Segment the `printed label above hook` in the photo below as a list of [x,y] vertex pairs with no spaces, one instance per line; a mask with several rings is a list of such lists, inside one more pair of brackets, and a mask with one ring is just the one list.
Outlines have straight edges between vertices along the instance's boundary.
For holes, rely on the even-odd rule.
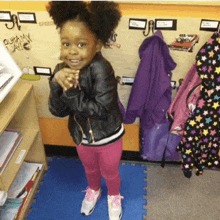
[[0,11],[0,21],[5,21],[3,22],[7,21],[5,22],[9,21],[12,21],[11,12],[9,11]]
[[144,30],[146,29],[147,19],[136,19],[130,18],[129,21],[129,29],[137,29]]
[[220,22],[215,20],[208,20],[202,19],[201,22],[200,26],[200,30],[205,31],[212,31],[210,32],[218,31],[219,27],[219,24]]
[[164,30],[177,30],[177,20],[175,19],[155,19],[155,29]]
[[36,18],[36,17],[35,13],[25,12],[18,12],[18,16],[20,23],[37,23]]
[[34,66],[33,69],[34,67],[34,71],[36,75],[52,75],[52,73],[51,68],[47,67],[38,67]]

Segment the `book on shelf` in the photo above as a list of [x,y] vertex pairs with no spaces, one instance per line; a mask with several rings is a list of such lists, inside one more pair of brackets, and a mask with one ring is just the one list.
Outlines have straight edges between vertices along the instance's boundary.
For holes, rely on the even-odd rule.
[[[5,42],[0,41],[0,74],[2,74],[1,78],[0,79],[0,87],[0,103],[1,103],[13,87],[17,82],[22,75],[22,72],[17,64],[7,49],[4,43]],[[1,84],[2,81],[2,86]]]
[[0,90],[3,89],[4,89],[4,88],[10,81],[13,77],[10,73],[0,73]]
[[2,173],[4,171],[17,148],[22,140],[23,139],[22,134],[20,131],[10,130],[5,130],[3,134],[0,135],[0,173]]
[[40,169],[37,169],[30,181],[29,181],[25,187],[26,195],[22,202],[22,203],[18,211],[16,216],[15,216],[14,220],[19,220],[19,219],[21,212],[27,201],[28,196],[30,195],[33,189],[34,183],[37,178],[39,173],[40,173]]
[[17,197],[20,193],[25,187],[27,183],[31,180],[33,176],[38,169],[41,170],[41,169],[43,165],[39,163],[25,162],[24,161],[13,183],[8,192],[8,198],[17,198]]
[[0,206],[0,219],[3,220],[14,220],[18,212],[20,207],[22,204],[22,200],[20,199],[7,199],[4,205],[2,206]]
[[20,218],[21,213],[22,209],[25,205],[28,199],[28,197],[31,193],[36,180],[43,166],[43,164],[39,163],[27,162],[23,162],[23,163],[13,183],[8,192],[8,197],[4,206],[0,206],[0,219],[15,220],[19,220]]

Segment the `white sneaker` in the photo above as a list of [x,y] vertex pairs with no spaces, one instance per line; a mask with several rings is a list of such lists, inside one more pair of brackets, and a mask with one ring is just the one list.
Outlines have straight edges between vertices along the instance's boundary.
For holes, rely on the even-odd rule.
[[101,195],[101,189],[100,189],[97,191],[95,191],[89,188],[88,188],[83,192],[86,192],[86,194],[82,203],[81,212],[83,214],[87,216],[91,214],[94,210],[96,204],[99,199],[100,199]]
[[113,196],[109,196],[108,194],[108,208],[109,220],[120,220],[122,218],[122,214],[121,199],[124,199],[124,197],[119,194],[120,195]]

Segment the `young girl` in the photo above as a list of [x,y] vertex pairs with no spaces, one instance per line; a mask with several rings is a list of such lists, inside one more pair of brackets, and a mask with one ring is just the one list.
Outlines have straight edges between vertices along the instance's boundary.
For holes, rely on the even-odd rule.
[[88,3],[80,1],[67,1],[61,2],[53,1],[48,4],[47,9],[57,27],[60,28],[61,52],[62,63],[58,64],[55,68],[53,76],[49,80],[50,87],[49,108],[52,114],[59,117],[64,117],[69,115],[69,121],[68,126],[71,134],[77,146],[78,155],[84,166],[88,184],[85,197],[82,203],[81,213],[85,215],[90,215],[93,211],[97,202],[101,195],[101,189],[100,187],[101,177],[104,177],[108,190],[108,203],[109,219],[114,220],[121,219],[122,215],[120,188],[120,183],[119,164],[122,152],[122,137],[124,133],[123,121],[118,104],[117,81],[115,78],[114,71],[111,65],[100,53],[102,46],[107,46],[109,38],[118,24],[121,14],[116,3],[110,2],[92,2]]

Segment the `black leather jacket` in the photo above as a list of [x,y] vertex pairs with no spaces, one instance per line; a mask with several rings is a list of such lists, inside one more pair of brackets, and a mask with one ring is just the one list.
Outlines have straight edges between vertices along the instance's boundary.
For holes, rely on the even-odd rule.
[[60,85],[52,81],[54,74],[66,66],[63,62],[56,66],[53,74],[49,80],[50,90],[51,88],[49,99],[49,109],[52,114],[59,117],[64,117],[69,115],[68,127],[71,135],[77,145],[81,144],[83,137],[83,132],[86,136],[89,143],[93,143],[107,137],[111,136],[117,128],[121,126],[123,119],[118,104],[117,81],[115,78],[114,71],[111,65],[102,55],[96,54],[91,63],[80,71],[79,83],[82,90],[72,88],[64,92]]

